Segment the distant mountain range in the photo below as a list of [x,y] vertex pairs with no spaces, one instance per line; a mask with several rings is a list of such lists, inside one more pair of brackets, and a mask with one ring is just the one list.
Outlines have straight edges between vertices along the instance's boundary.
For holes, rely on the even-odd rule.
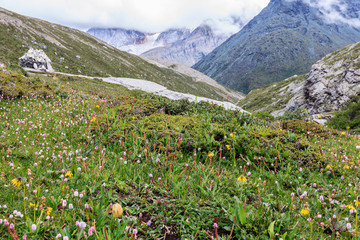
[[154,33],[148,33],[139,31],[120,28],[90,28],[87,32],[92,35],[121,50],[146,57],[154,60],[158,59],[165,60],[184,65],[191,66],[197,62],[214,49],[221,44],[229,37],[241,29],[244,24],[240,17],[229,17],[229,18],[217,20],[208,20],[193,30],[186,28],[172,28],[162,32]]
[[228,87],[247,93],[252,90],[274,82],[282,80],[295,74],[302,74],[308,72],[312,64],[327,54],[355,42],[360,41],[360,1],[346,0],[338,1],[338,5],[326,5],[326,1],[294,0],[271,0],[268,6],[264,9],[241,30],[195,64],[193,68],[202,72]]

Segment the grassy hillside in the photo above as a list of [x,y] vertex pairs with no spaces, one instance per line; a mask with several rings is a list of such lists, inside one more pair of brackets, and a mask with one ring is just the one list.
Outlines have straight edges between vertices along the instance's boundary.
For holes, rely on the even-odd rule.
[[5,70],[0,72],[0,173],[0,239],[21,239],[25,233],[28,239],[67,239],[141,239],[322,239],[327,238],[356,239],[358,232],[358,214],[354,212],[360,205],[358,197],[359,151],[359,140],[341,132],[298,120],[273,123],[260,121],[248,115],[223,109],[206,103],[190,103],[186,101],[175,101],[138,91],[130,91],[120,86],[104,83],[100,80],[93,80],[57,75],[32,75],[28,77]]
[[245,108],[251,112],[265,111],[272,112],[280,110],[284,108],[289,101],[296,93],[297,86],[302,84],[306,79],[308,75],[300,75],[291,77],[283,81],[271,84],[263,88],[257,89],[252,91],[243,99],[239,102],[239,106]]
[[18,65],[19,61],[18,58],[26,53],[30,47],[37,49],[43,49],[48,56],[52,61],[55,71],[60,72],[103,77],[107,76],[124,77],[143,79],[155,82],[167,87],[172,90],[220,100],[227,94],[222,90],[201,82],[196,82],[190,77],[167,68],[162,68],[150,63],[139,57],[119,50],[103,42],[84,32],[41,20],[20,15],[0,8],[0,63],[6,63],[9,65]]

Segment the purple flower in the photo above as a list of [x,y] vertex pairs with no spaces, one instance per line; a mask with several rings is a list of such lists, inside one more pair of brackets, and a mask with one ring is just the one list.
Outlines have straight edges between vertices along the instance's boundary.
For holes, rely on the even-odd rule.
[[33,223],[31,227],[32,231],[35,231],[37,228],[38,227],[34,224]]
[[138,231],[135,229],[133,229],[132,233],[133,235],[137,235]]
[[347,223],[346,226],[347,229],[351,229],[351,224],[349,223]]
[[216,223],[214,223],[214,228],[218,228],[218,224]]
[[84,229],[86,227],[86,223],[84,222],[80,222],[79,224],[79,228]]
[[27,235],[25,233],[22,238],[24,240],[26,240],[27,239]]

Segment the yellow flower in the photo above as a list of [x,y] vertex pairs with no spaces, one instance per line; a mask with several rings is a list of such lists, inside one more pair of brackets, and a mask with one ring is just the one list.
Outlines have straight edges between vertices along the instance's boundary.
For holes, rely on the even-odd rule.
[[230,150],[231,149],[231,145],[226,145],[227,150]]
[[93,117],[91,120],[91,122],[95,122],[96,121],[96,117]]
[[17,179],[12,179],[11,182],[14,187],[19,187],[21,184],[21,182]]
[[355,206],[358,207],[360,205],[360,201],[358,200],[355,202]]
[[70,171],[68,171],[65,173],[65,177],[72,177],[73,175],[74,174]]
[[238,183],[240,180],[240,182],[244,182],[244,183],[248,180],[242,175],[237,178]]
[[349,169],[350,168],[347,164],[346,166],[345,164],[344,169]]
[[310,215],[309,210],[307,208],[303,208],[301,211],[301,214],[305,216],[308,215]]
[[321,118],[321,115],[319,114],[316,116],[319,118]]
[[61,87],[64,87],[64,85],[61,85]]
[[325,169],[326,170],[328,170],[333,167],[332,166],[331,164],[328,164]]
[[46,213],[48,215],[50,215],[53,209],[54,208],[48,207]]
[[123,210],[120,204],[117,203],[113,205],[112,208],[112,215],[115,217],[113,218],[117,218],[119,217],[123,214]]
[[31,203],[30,202],[29,207],[35,207],[35,208],[39,207],[39,204],[34,205],[36,204],[32,203]]
[[351,204],[346,206],[349,210],[356,210],[354,206]]
[[210,158],[214,156],[214,153],[213,152],[209,152],[208,154],[208,158],[209,156]]
[[42,128],[42,124],[39,124],[39,128]]
[[96,105],[96,108],[100,108],[100,106],[98,105]]
[[350,165],[354,165],[354,162],[349,162]]
[[65,83],[68,85],[69,83],[70,82]]
[[69,103],[70,102],[73,100],[69,99]]
[[235,136],[235,133],[231,133],[230,136],[232,138],[236,137]]
[[347,126],[346,129],[349,130],[350,128],[350,126]]
[[346,133],[345,132],[341,132],[341,135],[345,135]]

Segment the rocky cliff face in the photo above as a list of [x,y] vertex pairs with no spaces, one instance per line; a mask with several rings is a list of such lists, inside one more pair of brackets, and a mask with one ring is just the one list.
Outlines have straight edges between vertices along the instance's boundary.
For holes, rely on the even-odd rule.
[[310,114],[317,114],[341,110],[352,98],[360,94],[360,42],[356,44],[350,45],[334,53],[328,55],[312,66],[309,74],[296,77],[292,77],[281,82],[270,85],[264,88],[252,91],[241,102],[241,107],[248,106],[249,111],[269,111],[276,116],[282,115],[287,111],[293,111],[299,108],[303,108]]
[[340,110],[344,104],[360,93],[360,44],[352,45],[341,51],[335,55],[331,55],[313,65],[310,72],[304,87],[305,106],[310,113],[316,113],[336,111]]
[[320,5],[305,3],[311,1],[291,0],[271,0],[269,5],[265,8],[238,33],[234,35],[192,67],[202,72],[228,87],[247,93],[251,90],[262,87],[273,82],[280,81],[293,75],[307,73],[312,65],[327,54],[360,40],[360,24],[358,27],[360,7],[358,1],[340,1],[347,5],[337,6],[339,10],[331,9],[339,14],[328,15],[326,10],[322,11]]
[[158,59],[170,61],[175,63],[179,63],[187,66],[191,66],[200,60],[227,39],[228,35],[216,35],[211,27],[207,25],[202,25],[197,28],[193,31],[187,36],[179,41],[174,42],[170,45],[165,45],[165,46],[152,49],[140,55],[153,59]]

